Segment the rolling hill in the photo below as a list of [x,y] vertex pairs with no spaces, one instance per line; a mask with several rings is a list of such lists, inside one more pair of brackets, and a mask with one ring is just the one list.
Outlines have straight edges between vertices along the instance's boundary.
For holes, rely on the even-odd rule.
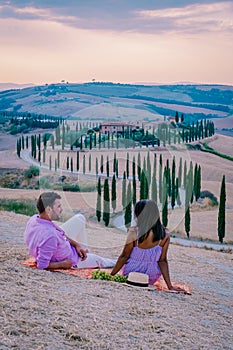
[[5,90],[0,92],[0,111],[7,110],[7,111],[26,112],[55,116],[72,117],[72,119],[89,120],[101,120],[105,119],[118,120],[144,120],[148,122],[159,120],[163,120],[164,116],[174,116],[175,112],[184,113],[186,120],[190,121],[202,118],[211,118],[225,119],[231,117],[233,113],[233,86],[213,85],[141,85],[117,84],[106,82],[92,82],[83,84],[63,83],[28,87],[26,88]]

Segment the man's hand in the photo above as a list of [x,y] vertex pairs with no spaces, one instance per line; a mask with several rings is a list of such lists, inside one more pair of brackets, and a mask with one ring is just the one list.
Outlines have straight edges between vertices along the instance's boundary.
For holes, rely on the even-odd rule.
[[78,243],[75,247],[78,254],[81,258],[82,261],[86,259],[87,257],[87,249],[83,249]]

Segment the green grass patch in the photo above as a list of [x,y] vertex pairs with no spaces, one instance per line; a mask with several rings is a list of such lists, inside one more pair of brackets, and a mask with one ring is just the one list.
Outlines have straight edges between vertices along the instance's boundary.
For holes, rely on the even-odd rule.
[[36,203],[32,200],[17,200],[0,199],[0,210],[2,210],[14,212],[18,214],[22,214],[24,215],[31,216],[37,213],[36,207]]
[[96,185],[90,185],[86,184],[86,185],[70,183],[62,183],[60,184],[55,184],[50,187],[54,189],[55,190],[65,191],[72,192],[95,192],[96,190]]
[[214,154],[220,157],[228,160],[233,161],[233,157],[229,155],[224,154],[217,151],[211,147],[205,142],[201,144],[203,145],[202,146],[201,151],[202,151]]

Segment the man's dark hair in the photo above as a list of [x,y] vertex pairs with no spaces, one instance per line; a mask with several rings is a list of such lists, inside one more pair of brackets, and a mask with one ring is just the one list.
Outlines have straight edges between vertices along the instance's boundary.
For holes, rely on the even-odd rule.
[[58,194],[54,192],[44,192],[46,193],[42,193],[39,197],[36,205],[38,210],[40,214],[44,212],[46,207],[48,206],[53,207],[54,203],[56,199],[61,199],[61,196]]

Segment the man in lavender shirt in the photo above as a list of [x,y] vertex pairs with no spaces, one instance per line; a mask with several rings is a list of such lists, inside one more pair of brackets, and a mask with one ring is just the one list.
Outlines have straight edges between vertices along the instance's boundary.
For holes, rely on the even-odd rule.
[[[39,214],[31,217],[28,221],[24,235],[25,241],[29,249],[29,253],[35,260],[39,269],[68,269],[74,266],[80,268],[105,267],[114,267],[116,260],[101,257],[95,254],[88,253],[88,250],[83,248],[82,245],[66,235],[62,228],[56,225],[52,220],[58,220],[62,212],[61,196],[54,192],[45,192],[39,196],[37,203],[37,207]],[[76,221],[75,231],[79,231],[78,222],[85,222],[85,217],[78,213],[78,220],[72,221],[73,225]]]

